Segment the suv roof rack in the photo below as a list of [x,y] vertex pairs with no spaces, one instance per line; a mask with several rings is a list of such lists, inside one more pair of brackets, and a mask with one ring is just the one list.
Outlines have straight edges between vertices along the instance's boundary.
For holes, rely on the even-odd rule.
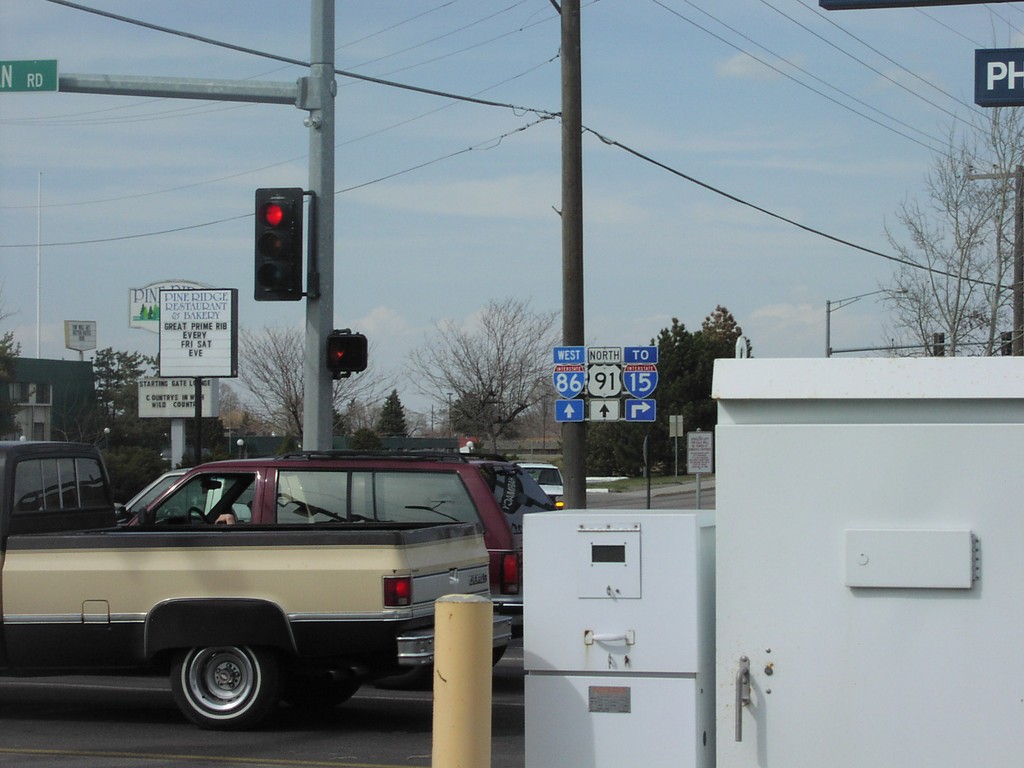
[[274,457],[275,460],[298,459],[316,460],[329,459],[379,459],[442,462],[440,461],[467,463],[467,459],[461,453],[437,451],[371,450],[330,449],[332,450],[291,452]]

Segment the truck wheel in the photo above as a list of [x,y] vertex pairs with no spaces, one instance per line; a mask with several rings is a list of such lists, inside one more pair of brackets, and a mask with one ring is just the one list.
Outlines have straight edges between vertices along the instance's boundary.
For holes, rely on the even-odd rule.
[[203,728],[226,730],[240,730],[252,727],[261,722],[277,704],[280,693],[280,676],[278,659],[272,651],[258,648],[227,646],[192,648],[178,657],[172,668],[170,679],[175,702],[188,719]]
[[311,710],[332,708],[350,699],[360,688],[360,680],[336,680],[326,675],[311,675],[293,672],[285,681],[282,698],[286,703],[298,709]]

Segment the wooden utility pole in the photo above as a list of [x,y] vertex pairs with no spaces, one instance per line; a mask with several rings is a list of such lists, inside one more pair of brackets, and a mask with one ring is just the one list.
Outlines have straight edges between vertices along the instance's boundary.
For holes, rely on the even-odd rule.
[[[561,7],[562,163],[562,218],[563,344],[567,346],[581,346],[585,344],[584,325],[583,216],[581,70],[580,0],[562,0]],[[586,422],[567,422],[562,425],[564,476],[564,498],[566,508],[586,508]]]

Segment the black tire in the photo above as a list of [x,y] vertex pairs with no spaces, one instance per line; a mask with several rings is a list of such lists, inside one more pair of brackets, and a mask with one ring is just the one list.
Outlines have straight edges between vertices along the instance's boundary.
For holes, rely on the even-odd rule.
[[361,680],[336,680],[327,675],[317,675],[294,673],[286,678],[281,698],[288,704],[298,709],[308,710],[329,709],[337,706],[351,698],[360,688]]
[[178,657],[171,670],[170,681],[175,702],[186,717],[200,727],[219,730],[242,730],[254,727],[264,720],[279,702],[281,682],[279,664],[276,654],[268,649],[231,646],[196,647]]

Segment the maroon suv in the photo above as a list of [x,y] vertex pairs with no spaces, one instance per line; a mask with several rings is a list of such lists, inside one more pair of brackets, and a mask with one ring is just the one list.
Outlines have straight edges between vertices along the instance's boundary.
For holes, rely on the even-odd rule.
[[550,501],[528,474],[512,463],[496,459],[467,459],[458,454],[325,451],[295,453],[274,457],[220,461],[195,466],[135,516],[143,524],[190,525],[220,524],[271,525],[286,523],[414,523],[448,521],[474,523],[481,527],[490,557],[490,589],[496,612],[520,617],[522,612],[522,514],[552,508]]

